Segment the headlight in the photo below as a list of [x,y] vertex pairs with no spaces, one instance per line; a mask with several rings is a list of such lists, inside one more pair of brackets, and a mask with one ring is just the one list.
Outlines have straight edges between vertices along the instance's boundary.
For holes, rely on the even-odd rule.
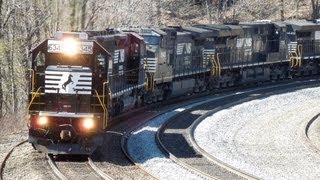
[[40,117],[39,118],[37,122],[38,125],[43,126],[48,124],[48,117],[42,116]]
[[94,125],[94,120],[90,118],[86,118],[88,119],[84,119],[82,122],[82,127],[83,125],[84,129],[89,130],[94,128],[95,124]]
[[78,51],[78,42],[75,40],[71,38],[67,38],[69,39],[65,39],[63,42],[63,52],[68,55],[73,55],[77,53]]

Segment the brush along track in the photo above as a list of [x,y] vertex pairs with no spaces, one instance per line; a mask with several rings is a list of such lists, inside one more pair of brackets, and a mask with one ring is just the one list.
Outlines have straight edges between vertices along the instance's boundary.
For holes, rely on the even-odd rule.
[[[197,107],[179,114],[175,116],[165,123],[160,129],[157,134],[157,141],[167,155],[179,164],[199,174],[204,177],[211,179],[256,179],[258,178],[236,169],[236,167],[231,167],[216,159],[212,158],[199,148],[198,148],[193,136],[193,129],[208,115],[223,109],[248,101],[261,98],[277,92],[297,89],[298,84],[293,84],[272,88],[256,91],[252,93],[247,93],[231,96],[198,106]],[[302,88],[314,86],[319,83],[307,82],[299,84],[299,89]]]

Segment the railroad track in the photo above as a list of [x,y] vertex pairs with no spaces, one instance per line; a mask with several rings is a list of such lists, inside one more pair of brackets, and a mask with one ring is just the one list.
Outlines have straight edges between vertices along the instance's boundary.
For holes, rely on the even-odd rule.
[[[159,179],[147,171],[142,167],[135,163],[126,152],[125,142],[126,140],[126,132],[130,132],[130,129],[133,129],[139,126],[148,121],[151,117],[155,116],[155,112],[145,107],[139,109],[132,112],[127,113],[117,117],[117,123],[113,124],[109,130],[105,132],[105,136],[103,146],[98,149],[96,153],[95,153],[84,162],[80,162],[56,161],[52,156],[48,156],[48,163],[56,176],[61,180],[68,179],[80,179],[76,176],[82,177],[78,175],[84,173],[79,171],[83,171],[88,172],[84,174],[89,174],[93,172],[95,173],[84,179],[155,179]],[[130,121],[125,121],[130,117]],[[82,168],[78,169],[80,165]]]
[[171,118],[164,124],[160,128],[157,132],[157,142],[164,153],[172,160],[182,166],[194,172],[207,179],[259,179],[251,175],[229,167],[221,162],[215,162],[211,161],[205,156],[205,152],[198,151],[195,147],[195,144],[191,138],[189,131],[195,121],[200,118],[206,114],[212,109],[223,109],[228,107],[221,104],[226,104],[231,103],[227,106],[232,106],[236,104],[231,102],[239,100],[239,104],[240,103],[254,99],[251,97],[247,98],[247,94],[242,94],[240,95],[231,95],[224,98],[217,98],[209,103],[204,104],[183,112],[178,114]]
[[[106,133],[108,137],[107,137],[105,142],[106,146],[101,149],[98,155],[94,155],[91,160],[96,167],[96,169],[100,169],[104,174],[106,174],[114,179],[124,179],[128,178],[141,179],[159,179],[153,175],[148,173],[144,168],[133,162],[131,158],[127,155],[126,151],[126,147],[124,145],[126,141],[127,133],[131,131],[145,122],[151,117],[149,116],[155,116],[160,113],[159,107],[177,103],[178,101],[185,102],[189,100],[178,100],[167,103],[161,103],[150,106],[151,107],[140,109],[144,112],[137,112],[140,110],[134,110],[136,111],[119,117],[123,119],[120,123],[115,125],[110,131]],[[98,172],[94,172],[90,166],[89,159],[85,162],[81,162],[79,166],[83,166],[85,171],[86,172],[95,174],[92,176],[96,179],[113,179],[111,178],[102,177]],[[25,143],[27,141],[22,141],[24,142],[18,143],[15,147],[14,146],[6,156],[5,160],[1,164],[1,180],[3,177],[3,173],[7,159],[8,159],[15,148]],[[138,116],[145,113],[146,111],[149,117],[141,117],[146,119],[144,120],[140,120],[127,121],[125,120],[133,116]],[[187,99],[199,98],[203,98],[209,94],[213,94],[211,92],[195,96],[191,96]],[[65,173],[57,169],[70,179],[67,173]],[[281,83],[284,84],[293,81],[289,80]],[[232,89],[224,90],[232,93],[233,89]],[[216,92],[220,93],[223,92],[223,90]],[[58,167],[60,167],[60,162],[58,162]],[[66,166],[74,166],[70,164]],[[271,85],[267,83],[268,84],[263,86]],[[164,108],[168,110],[168,107]],[[111,137],[110,134],[114,134]],[[135,118],[139,119],[139,117]],[[101,155],[103,154],[101,159]],[[79,177],[75,178],[78,179]]]
[[[314,129],[313,128],[317,130],[319,129],[320,121],[320,113],[318,114],[317,114],[309,120],[304,124],[303,125],[301,130],[300,131],[301,136],[305,143],[304,144],[311,150],[316,153],[320,155],[320,143],[315,143],[320,141],[316,141],[320,135],[318,131],[316,132],[312,132],[317,134],[315,138],[313,133],[312,133],[310,129]],[[316,127],[311,127],[311,126],[315,126]]]
[[[268,88],[269,90],[264,92],[260,91],[235,95],[231,95],[225,99],[218,98],[214,101],[196,107],[178,114],[163,124],[157,134],[157,142],[166,155],[175,162],[205,178],[212,179],[258,179],[258,178],[245,172],[242,172],[235,167],[231,167],[208,154],[199,147],[195,141],[193,135],[193,131],[197,125],[200,122],[209,115],[220,110],[248,101],[270,95],[276,93],[274,92],[286,91],[286,89],[299,89],[312,86],[318,86],[317,82],[296,83],[298,84],[285,85],[278,90],[278,88]],[[299,88],[295,86],[300,85]]]
[[62,180],[75,179],[100,179],[113,180],[113,178],[107,174],[97,167],[91,158],[89,156],[85,162],[59,162],[55,161],[53,156],[51,155],[47,155],[48,164],[49,164],[52,170],[57,177]]
[[139,114],[132,118],[130,122],[126,122],[125,120],[120,120],[119,123],[111,127],[109,131],[105,132],[105,136],[103,146],[99,148],[96,152],[87,159],[83,160],[73,159],[55,159],[51,156],[48,156],[48,163],[55,174],[58,178],[62,180],[67,179],[151,179],[158,179],[151,174],[146,171],[141,167],[137,166],[127,155],[124,150],[125,148],[123,145],[123,139],[125,132],[132,128],[134,128],[142,123],[148,120],[150,116],[153,116],[154,112],[145,113],[133,112],[130,116],[130,113],[123,116],[125,119],[134,114]]
[[5,156],[3,161],[1,162],[0,173],[0,180],[3,180],[3,175],[5,166],[7,161],[14,150],[18,147],[27,142],[27,140],[24,140],[20,142],[13,146],[10,150]]
[[155,115],[155,112],[149,111],[144,110],[140,112],[136,111],[125,115],[122,118],[126,119],[130,117],[130,121],[120,120],[121,123],[119,123],[112,127],[107,131],[105,136],[103,145],[100,149],[98,153],[93,155],[92,159],[96,161],[96,165],[105,172],[108,172],[109,175],[115,179],[148,179],[153,180],[158,178],[154,176],[147,171],[142,167],[134,163],[130,157],[126,152],[125,142],[126,140],[126,133],[133,129],[142,124]]
[[134,165],[138,167],[147,174],[151,177],[153,177],[155,179],[160,180],[160,178],[155,176],[155,175],[152,174],[146,169],[141,165],[140,164],[135,162],[134,159],[132,159],[128,152],[127,147],[127,142],[129,134],[130,133],[126,134],[125,134],[122,139],[121,141],[121,145],[122,149],[123,152],[126,156]]

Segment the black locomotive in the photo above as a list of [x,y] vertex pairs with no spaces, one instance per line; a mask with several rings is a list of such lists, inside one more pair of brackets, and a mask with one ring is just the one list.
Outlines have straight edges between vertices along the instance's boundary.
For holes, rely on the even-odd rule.
[[102,31],[72,32],[57,32],[54,38],[48,39],[32,50],[30,94],[28,112],[29,141],[37,150],[53,154],[91,154],[102,142],[102,133],[106,130],[111,117],[147,103],[152,103],[173,97],[237,85],[319,74],[320,44],[320,24],[316,21],[296,20],[298,21],[276,22],[264,21],[243,23],[195,25],[188,27],[143,28],[129,28],[120,30],[110,29]]

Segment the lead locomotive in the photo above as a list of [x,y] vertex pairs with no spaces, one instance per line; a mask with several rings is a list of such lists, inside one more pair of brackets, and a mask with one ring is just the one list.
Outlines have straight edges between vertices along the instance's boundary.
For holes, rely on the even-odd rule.
[[118,31],[110,29],[103,31],[71,32],[57,32],[54,38],[48,39],[32,50],[30,93],[28,111],[29,140],[37,150],[52,154],[92,154],[97,147],[102,144],[102,135],[110,123],[110,117],[144,104],[165,100],[171,97],[244,84],[319,74],[320,42],[320,25],[315,21],[299,21],[277,22],[262,21],[249,23],[212,25],[197,25],[189,27],[141,28],[122,29]]

